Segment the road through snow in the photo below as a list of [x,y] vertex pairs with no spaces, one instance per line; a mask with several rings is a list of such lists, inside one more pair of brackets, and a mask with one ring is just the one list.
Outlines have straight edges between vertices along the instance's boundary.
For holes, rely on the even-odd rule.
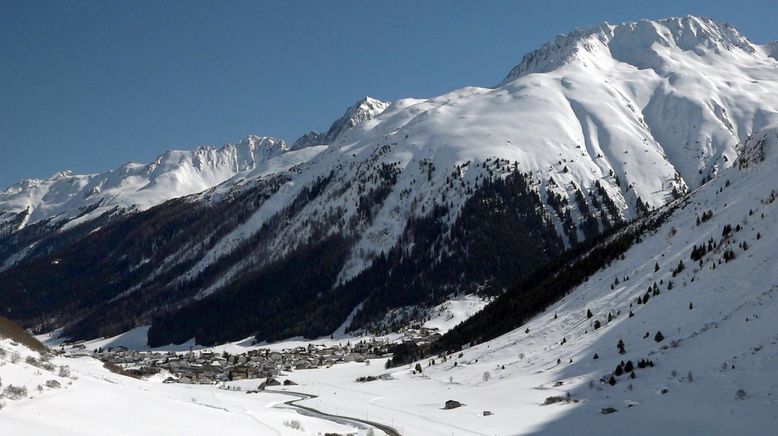
[[[382,431],[388,436],[402,436],[399,432],[392,427],[372,421],[353,417],[325,413],[313,408],[296,404],[295,403],[299,401],[317,398],[317,396],[309,394],[288,391],[268,390],[267,392],[297,397],[295,399],[284,402],[283,405],[294,408],[299,412],[306,415],[314,417],[329,420],[341,424],[348,424],[355,425],[360,428],[369,427],[374,427]],[[275,407],[279,407],[277,404]]]

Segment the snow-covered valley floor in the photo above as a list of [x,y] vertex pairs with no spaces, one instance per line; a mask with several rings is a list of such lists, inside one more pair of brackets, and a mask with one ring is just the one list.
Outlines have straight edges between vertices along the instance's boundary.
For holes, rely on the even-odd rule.
[[[210,386],[163,384],[160,380],[138,380],[110,372],[98,361],[88,357],[76,358],[53,357],[51,361],[57,368],[53,372],[25,363],[25,357],[32,355],[29,351],[2,341],[3,348],[8,349],[7,358],[17,352],[24,357],[14,364],[5,359],[0,366],[3,389],[10,385],[27,387],[28,398],[16,400],[6,399],[0,414],[0,427],[3,435],[210,435],[224,433],[235,435],[294,435],[330,432],[343,433],[354,432],[355,428],[301,415],[292,409],[273,407],[289,400],[288,396],[269,393],[249,395],[241,391],[230,391]],[[65,377],[58,376],[60,366],[69,366],[70,374]],[[48,380],[56,380],[61,387],[50,388],[45,385]],[[304,432],[291,428],[292,423],[299,423]]]

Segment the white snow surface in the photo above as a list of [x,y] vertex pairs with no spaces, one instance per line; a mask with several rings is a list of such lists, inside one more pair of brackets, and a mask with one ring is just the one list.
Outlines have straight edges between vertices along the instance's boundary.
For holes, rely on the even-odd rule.
[[469,318],[482,309],[490,302],[480,297],[473,295],[466,295],[453,298],[435,307],[430,310],[429,318],[423,325],[423,327],[435,329],[442,334]]
[[[0,337],[0,349],[7,351],[4,356],[0,355],[0,376],[4,388],[10,385],[27,388],[27,398],[13,400],[0,398],[0,424],[3,434],[18,436],[67,435],[79,436],[92,435],[210,435],[226,432],[235,435],[270,435],[289,436],[330,432],[351,435],[364,435],[366,431],[328,421],[299,414],[293,410],[273,407],[293,398],[283,395],[268,393],[247,395],[245,391],[228,391],[213,385],[194,385],[162,384],[161,379],[139,380],[110,372],[98,361],[90,357],[70,358],[56,356],[49,359],[55,370],[47,370],[24,362],[27,357],[41,358],[39,354]],[[284,423],[298,421],[303,430],[292,429]],[[59,369],[63,366],[69,368],[71,374],[61,377]],[[51,388],[46,386],[46,381],[57,381],[61,387]],[[12,363],[11,356],[17,352],[21,360]],[[246,389],[255,389],[258,381]]]

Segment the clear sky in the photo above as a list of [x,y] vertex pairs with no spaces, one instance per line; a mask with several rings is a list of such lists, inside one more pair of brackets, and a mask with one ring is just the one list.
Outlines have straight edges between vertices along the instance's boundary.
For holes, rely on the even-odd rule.
[[499,82],[524,54],[557,35],[581,26],[691,14],[707,16],[732,23],[755,43],[778,39],[778,1],[752,1],[510,1],[317,1],[263,0],[241,1],[68,1],[0,0],[0,190],[23,177],[43,178],[66,168],[82,174],[112,169],[128,161],[148,162],[168,148],[188,149],[203,144],[220,145],[237,141],[251,133],[281,137],[290,142],[308,130],[323,130],[353,102],[365,95],[387,100],[409,97],[430,97],[467,85],[491,86]]

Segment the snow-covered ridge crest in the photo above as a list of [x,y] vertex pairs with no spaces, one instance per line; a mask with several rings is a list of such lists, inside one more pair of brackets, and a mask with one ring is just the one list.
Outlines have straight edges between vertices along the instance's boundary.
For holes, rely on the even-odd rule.
[[382,113],[390,106],[390,102],[386,102],[367,96],[365,96],[350,106],[340,118],[333,122],[327,132],[319,132],[311,131],[296,140],[290,149],[294,150],[313,145],[330,144],[334,143],[343,132],[363,122],[374,118]]
[[130,162],[116,169],[97,174],[77,175],[69,171],[59,172],[45,180],[25,179],[0,192],[0,217],[16,215],[23,212],[29,215],[24,224],[50,219],[61,222],[77,219],[81,223],[117,207],[123,210],[144,210],[168,200],[204,191],[225,182],[239,174],[251,171],[267,172],[284,170],[312,157],[310,152],[290,151],[288,144],[277,138],[251,135],[236,144],[228,144],[218,148],[211,146],[201,146],[193,150],[168,150],[149,164]]
[[382,113],[389,105],[389,103],[366,96],[347,109],[343,117],[335,123],[333,125],[328,132],[328,136],[335,136],[344,130],[354,126],[364,121],[372,118]]
[[659,20],[643,20],[613,25],[606,22],[596,26],[579,28],[567,34],[558,35],[554,40],[546,43],[540,48],[525,55],[520,63],[510,71],[502,83],[509,82],[527,74],[549,72],[567,63],[584,60],[588,54],[602,48],[610,49],[614,57],[619,58],[621,53],[634,55],[651,49],[654,44],[666,47],[676,47],[682,50],[693,50],[700,53],[710,50],[719,53],[726,51],[741,50],[751,54],[755,52],[755,46],[732,25],[703,17],[688,16],[670,18]]
[[[149,164],[129,162],[114,170],[98,174],[76,175],[69,171],[59,172],[45,180],[35,179],[24,179],[0,192],[0,231],[18,231],[26,225],[49,219],[62,222],[78,218],[77,223],[87,221],[117,207],[121,210],[144,210],[171,199],[202,192],[226,182],[235,177],[259,177],[286,170],[310,159],[324,148],[312,146],[330,144],[347,130],[382,113],[390,103],[369,97],[364,97],[348,108],[340,118],[334,122],[326,133],[310,132],[299,139],[291,146],[281,139],[268,136],[250,135],[238,143],[218,147],[203,145],[191,150],[168,150]],[[24,225],[4,229],[3,222],[20,221],[19,214],[25,214]]]

